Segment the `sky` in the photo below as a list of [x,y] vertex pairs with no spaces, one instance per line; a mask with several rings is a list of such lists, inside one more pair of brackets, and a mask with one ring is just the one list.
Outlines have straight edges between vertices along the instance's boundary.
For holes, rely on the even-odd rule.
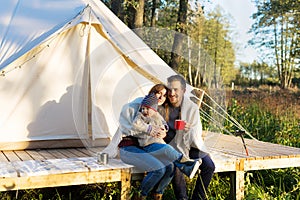
[[240,45],[238,46],[240,46],[239,50],[236,55],[237,59],[237,61],[248,62],[250,63],[255,60],[258,60],[256,51],[247,44],[248,40],[252,37],[248,34],[247,33],[251,26],[253,22],[253,21],[250,17],[255,11],[255,7],[251,1],[252,0],[211,0],[208,7],[211,9],[218,5],[224,10],[225,14],[229,14],[232,16],[233,20],[232,24],[233,30],[237,33],[235,42],[236,40]]

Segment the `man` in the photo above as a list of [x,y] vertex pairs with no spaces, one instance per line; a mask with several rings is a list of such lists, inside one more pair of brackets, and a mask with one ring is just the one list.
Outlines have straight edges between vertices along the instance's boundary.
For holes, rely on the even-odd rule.
[[[200,199],[207,199],[207,195],[206,191],[211,180],[215,169],[215,165],[209,155],[206,151],[202,137],[202,125],[200,119],[199,107],[188,98],[183,96],[186,90],[186,81],[181,75],[175,75],[168,78],[168,85],[169,91],[168,93],[169,105],[165,107],[160,107],[159,111],[165,118],[169,127],[165,141],[171,145],[186,156],[192,159],[202,159],[202,163],[199,168],[200,169],[200,173],[196,181],[196,185],[193,192],[192,197],[193,200]],[[186,182],[183,174],[177,169],[176,170],[172,182],[176,199],[181,200],[188,199],[186,189]],[[180,119],[186,121],[184,131],[176,132],[174,124],[176,119]]]

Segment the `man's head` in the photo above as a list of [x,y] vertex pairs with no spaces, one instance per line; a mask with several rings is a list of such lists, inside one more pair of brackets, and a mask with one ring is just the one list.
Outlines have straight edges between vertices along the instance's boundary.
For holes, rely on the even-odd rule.
[[186,82],[184,78],[182,76],[178,75],[175,75],[171,76],[167,79],[168,83],[168,89],[169,87],[168,96],[170,102],[173,106],[178,107],[181,105],[185,91],[186,91]]

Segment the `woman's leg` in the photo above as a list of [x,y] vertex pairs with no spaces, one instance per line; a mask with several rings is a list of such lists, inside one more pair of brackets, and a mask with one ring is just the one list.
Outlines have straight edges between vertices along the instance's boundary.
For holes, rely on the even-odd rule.
[[134,165],[136,167],[140,170],[144,171],[148,171],[146,176],[143,180],[141,184],[141,193],[143,196],[147,196],[152,189],[158,184],[164,175],[166,171],[165,165],[156,158],[142,149],[138,147],[134,146],[126,146],[128,147],[124,147],[120,148],[120,157],[122,161],[128,164]]
[[166,166],[175,161],[180,159],[182,156],[182,154],[177,151],[171,146],[167,144],[155,143],[143,147],[144,150],[154,156],[161,161],[165,163]]
[[172,163],[168,165],[167,165],[165,169],[166,169],[165,173],[161,180],[158,184],[155,190],[155,193],[158,194],[163,194],[164,192],[164,191],[170,183],[172,181],[174,173],[174,169],[175,167],[173,163]]

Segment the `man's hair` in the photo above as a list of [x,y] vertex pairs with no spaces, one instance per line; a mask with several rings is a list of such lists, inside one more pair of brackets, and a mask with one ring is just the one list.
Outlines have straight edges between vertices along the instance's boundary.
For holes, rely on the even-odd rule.
[[183,76],[179,75],[173,75],[167,78],[168,83],[175,81],[179,81],[181,83],[182,89],[186,89],[186,81]]

